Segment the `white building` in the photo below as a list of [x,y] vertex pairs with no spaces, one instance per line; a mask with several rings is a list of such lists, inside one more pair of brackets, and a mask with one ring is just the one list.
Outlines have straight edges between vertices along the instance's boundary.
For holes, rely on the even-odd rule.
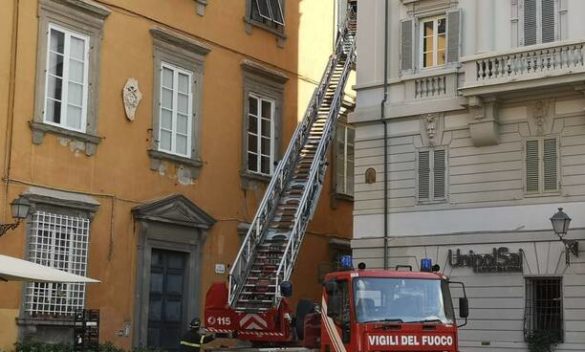
[[[566,262],[566,247],[553,232],[549,218],[561,207],[573,219],[566,237],[585,246],[585,0],[388,0],[385,12],[385,0],[359,1],[358,20],[357,108],[350,120],[355,127],[354,261],[365,261],[371,268],[409,263],[417,269],[422,257],[432,258],[451,279],[465,282],[470,303],[470,321],[460,332],[461,351],[528,351],[527,338],[536,332],[547,330],[559,341],[556,351],[585,351],[585,256],[582,249],[579,257],[570,252],[570,266]],[[385,173],[389,180],[385,198]]]

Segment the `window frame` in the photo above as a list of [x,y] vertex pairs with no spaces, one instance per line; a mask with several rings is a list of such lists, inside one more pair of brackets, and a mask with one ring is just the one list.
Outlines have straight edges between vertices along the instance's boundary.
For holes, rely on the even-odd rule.
[[[163,91],[164,88],[161,77],[159,77],[159,101],[161,102],[159,105],[159,126],[157,136],[158,144],[157,142],[158,151],[165,153],[173,154],[182,157],[190,158],[192,154],[193,122],[194,113],[193,112],[193,89],[195,85],[193,83],[193,72],[164,61],[161,61],[161,65],[159,73],[161,75],[164,70],[169,68],[173,73],[172,102],[172,108],[171,112],[172,116],[171,137],[171,146],[170,150],[162,149],[160,143],[163,127],[160,121],[161,112],[164,108],[162,103]],[[178,114],[178,96],[180,93],[178,90],[178,77],[182,74],[188,77],[189,85],[187,113],[187,141],[186,145],[187,149],[186,153],[180,153],[177,149],[177,135],[179,134],[177,126]]]
[[[561,191],[561,170],[560,166],[561,150],[560,140],[559,136],[542,136],[540,137],[530,137],[525,139],[523,145],[523,188],[525,196],[559,195]],[[545,190],[545,176],[544,153],[544,144],[546,140],[555,140],[556,146],[556,189],[552,190]],[[538,190],[532,191],[528,191],[528,181],[527,172],[528,174],[527,161],[528,156],[527,149],[527,143],[531,141],[538,141]]]
[[273,152],[274,158],[271,166],[271,170],[275,170],[275,163],[280,157],[281,130],[284,108],[284,92],[285,84],[288,80],[288,76],[282,72],[264,66],[248,59],[244,59],[241,63],[243,85],[242,106],[242,125],[241,134],[242,138],[241,157],[241,167],[240,171],[241,181],[241,186],[245,189],[254,187],[254,181],[259,181],[263,183],[268,183],[272,175],[262,174],[248,170],[248,122],[249,112],[248,97],[252,94],[274,102],[273,129]]
[[[39,20],[37,36],[37,57],[35,89],[34,114],[30,124],[33,144],[39,145],[43,143],[44,138],[47,133],[53,134],[82,142],[81,147],[88,156],[94,155],[102,138],[97,135],[98,112],[99,108],[100,68],[101,43],[104,24],[111,11],[100,5],[84,2],[39,0],[38,6]],[[80,36],[87,36],[87,61],[85,66],[87,70],[87,95],[85,119],[82,123],[82,128],[78,130],[67,128],[59,124],[45,122],[45,110],[47,86],[48,85],[46,71],[48,71],[50,26],[54,26]]]
[[[417,18],[418,30],[418,63],[421,70],[440,68],[447,65],[448,36],[447,29],[448,24],[447,21],[447,13],[444,14]],[[433,57],[433,64],[429,66],[425,66],[424,54],[425,56],[424,47],[425,37],[424,28],[424,24],[431,21],[433,22],[433,51],[432,49]],[[443,64],[438,64],[438,50],[439,34],[438,32],[439,22],[442,18],[445,22],[445,29],[444,33],[445,41],[445,48],[443,49],[445,57],[445,60]]]
[[[347,122],[347,116],[343,116],[338,119],[335,134],[334,163],[334,183],[334,193],[339,196],[353,199],[355,190],[355,177],[354,173],[355,167],[355,128]],[[349,171],[348,164],[348,149],[353,148],[353,169]],[[353,140],[348,144],[348,130],[353,130]],[[338,169],[340,162],[343,166],[343,175],[338,174]],[[341,129],[343,132],[343,141],[339,139]],[[340,152],[339,146],[343,144],[343,151]],[[340,189],[340,184],[342,184],[343,189]],[[352,190],[348,192],[349,188]]]
[[[513,24],[516,20],[519,24],[517,31],[518,39],[517,44],[522,47],[527,46],[538,45],[558,41],[562,39],[562,32],[567,30],[562,28],[566,26],[566,24],[560,22],[566,22],[566,14],[567,10],[563,0],[554,0],[554,40],[549,42],[542,42],[542,35],[543,24],[542,11],[542,0],[535,0],[536,12],[535,16],[536,24],[535,43],[529,44],[525,44],[526,39],[525,36],[525,0],[516,0],[518,4],[513,4],[513,6],[518,6],[518,10],[516,12],[513,8],[513,14],[517,12],[517,18],[512,18]],[[515,33],[513,29],[511,33]]]
[[[245,5],[245,13],[244,22],[247,24],[246,29],[247,34],[251,34],[253,26],[257,27],[272,33],[279,37],[279,46],[283,46],[286,38],[284,33],[286,28],[286,0],[273,0],[278,2],[282,18],[282,24],[278,23],[271,18],[267,18],[260,15],[259,10],[256,16],[253,9],[254,5],[258,6],[257,3],[258,0],[246,0]],[[261,0],[264,1],[273,1],[271,0]],[[267,8],[270,8],[269,4]]]
[[[43,123],[56,126],[65,129],[75,131],[82,133],[86,133],[87,117],[87,109],[89,89],[89,59],[90,37],[81,33],[75,32],[58,25],[54,23],[50,22],[48,26],[48,30],[46,64],[47,69],[50,65],[50,55],[52,51],[50,48],[51,38],[51,31],[56,30],[64,35],[63,69],[61,95],[60,100],[61,104],[60,115],[61,123],[52,122],[47,119],[47,114],[49,98],[49,77],[51,74],[49,69],[45,70],[45,83],[43,117]],[[72,37],[80,39],[84,41],[84,64],[82,89],[82,101],[80,123],[80,129],[68,126],[69,117],[67,113],[67,108],[69,104],[68,90],[68,86],[70,82],[69,75],[70,75],[69,62],[71,60],[70,51],[70,41]]]
[[[416,199],[419,204],[426,204],[447,202],[448,198],[449,172],[448,164],[449,156],[447,147],[439,146],[432,148],[418,148],[416,151]],[[435,152],[442,151],[444,152],[444,193],[443,197],[435,197],[435,176]],[[429,182],[428,186],[429,194],[429,198],[420,198],[420,177],[421,173],[420,168],[420,152],[429,152]]]
[[[528,341],[532,332],[543,330],[533,326],[538,325],[538,321],[531,320],[529,319],[534,319],[538,320],[536,314],[532,311],[537,309],[536,305],[530,305],[536,295],[535,291],[529,292],[531,286],[533,291],[537,289],[535,283],[545,281],[555,281],[559,292],[558,300],[560,301],[558,305],[558,312],[559,327],[558,325],[559,338],[558,343],[564,342],[565,329],[564,326],[565,321],[564,310],[564,299],[563,280],[562,276],[525,276],[525,288],[524,327],[523,325],[524,340]],[[551,298],[548,302],[554,302],[556,298]],[[545,330],[550,331],[548,327]]]
[[[210,51],[209,47],[191,38],[167,29],[152,27],[150,31],[153,42],[153,65],[152,134],[148,151],[150,162],[150,169],[157,172],[162,168],[164,163],[178,164],[186,171],[184,175],[193,180],[197,178],[203,164],[200,153],[200,125],[203,118],[202,104],[204,84],[204,65],[205,57]],[[190,81],[192,95],[190,100],[191,110],[190,116],[191,124],[189,129],[190,135],[190,149],[187,157],[159,149],[159,144],[162,68],[164,63],[184,71],[192,73]]]
[[[247,172],[264,176],[272,176],[274,170],[275,152],[276,148],[275,141],[275,121],[276,103],[274,99],[266,97],[252,91],[248,93],[247,99],[248,103],[247,125],[246,134],[249,142],[251,134],[250,130],[250,120],[251,114],[249,110],[249,98],[256,99],[257,103],[257,110],[258,114],[255,117],[257,121],[256,132],[256,150],[252,151],[248,142],[247,145],[246,156],[247,162]],[[263,135],[262,122],[263,117],[262,116],[263,111],[262,108],[263,102],[268,102],[270,105],[270,126],[269,137],[270,141],[269,152],[269,169],[267,173],[262,170],[262,139]],[[257,158],[255,170],[252,170],[248,167],[250,166],[249,159],[250,154],[254,154]]]

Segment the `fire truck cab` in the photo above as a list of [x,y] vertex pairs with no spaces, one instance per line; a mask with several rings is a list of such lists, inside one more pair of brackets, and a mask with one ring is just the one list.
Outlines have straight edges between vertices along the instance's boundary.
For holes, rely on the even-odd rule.
[[[447,277],[437,272],[416,272],[400,270],[363,269],[343,271],[328,274],[325,279],[321,310],[321,351],[445,351],[454,352],[458,351],[457,325]],[[459,312],[461,317],[466,319],[468,315],[468,305],[466,296],[459,299]]]

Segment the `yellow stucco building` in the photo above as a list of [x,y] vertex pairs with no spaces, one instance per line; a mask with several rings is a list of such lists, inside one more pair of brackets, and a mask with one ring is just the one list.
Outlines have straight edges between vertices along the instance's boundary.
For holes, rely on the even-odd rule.
[[[0,223],[13,223],[9,204],[18,198],[32,205],[24,223],[0,236],[0,254],[26,259],[101,280],[99,284],[55,284],[0,282],[0,350],[11,350],[15,341],[71,342],[71,313],[78,308],[100,309],[100,342],[110,341],[121,348],[144,346],[166,348],[185,327],[188,320],[202,313],[204,295],[211,282],[225,279],[272,172],[308,103],[332,50],[341,1],[307,0],[4,0],[0,2],[0,155],[3,187],[0,191]],[[319,277],[337,254],[347,252],[352,226],[352,173],[338,172],[352,163],[351,149],[343,147],[351,133],[345,133],[332,150],[333,167],[328,173],[315,217],[310,225],[293,278],[295,298],[319,296]]]

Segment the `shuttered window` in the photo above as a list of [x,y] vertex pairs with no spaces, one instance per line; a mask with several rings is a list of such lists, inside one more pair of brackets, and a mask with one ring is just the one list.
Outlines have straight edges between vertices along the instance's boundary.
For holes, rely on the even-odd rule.
[[442,149],[436,150],[426,150],[418,152],[418,195],[419,201],[429,201],[444,200],[446,196],[446,151]]
[[526,192],[531,193],[537,193],[555,191],[559,190],[558,154],[558,143],[556,138],[547,138],[549,139],[530,140],[526,142],[525,155],[526,158],[525,163]]
[[354,159],[355,161],[354,151],[355,129],[346,123],[346,117],[342,117],[339,121],[336,130],[335,157],[335,174],[336,178],[335,183],[336,193],[349,196],[353,196],[354,192]]
[[540,43],[546,43],[555,41],[558,37],[557,33],[559,32],[558,17],[559,10],[557,0],[520,0],[520,18],[523,22],[522,35],[523,37],[521,41],[522,45],[532,45]]

